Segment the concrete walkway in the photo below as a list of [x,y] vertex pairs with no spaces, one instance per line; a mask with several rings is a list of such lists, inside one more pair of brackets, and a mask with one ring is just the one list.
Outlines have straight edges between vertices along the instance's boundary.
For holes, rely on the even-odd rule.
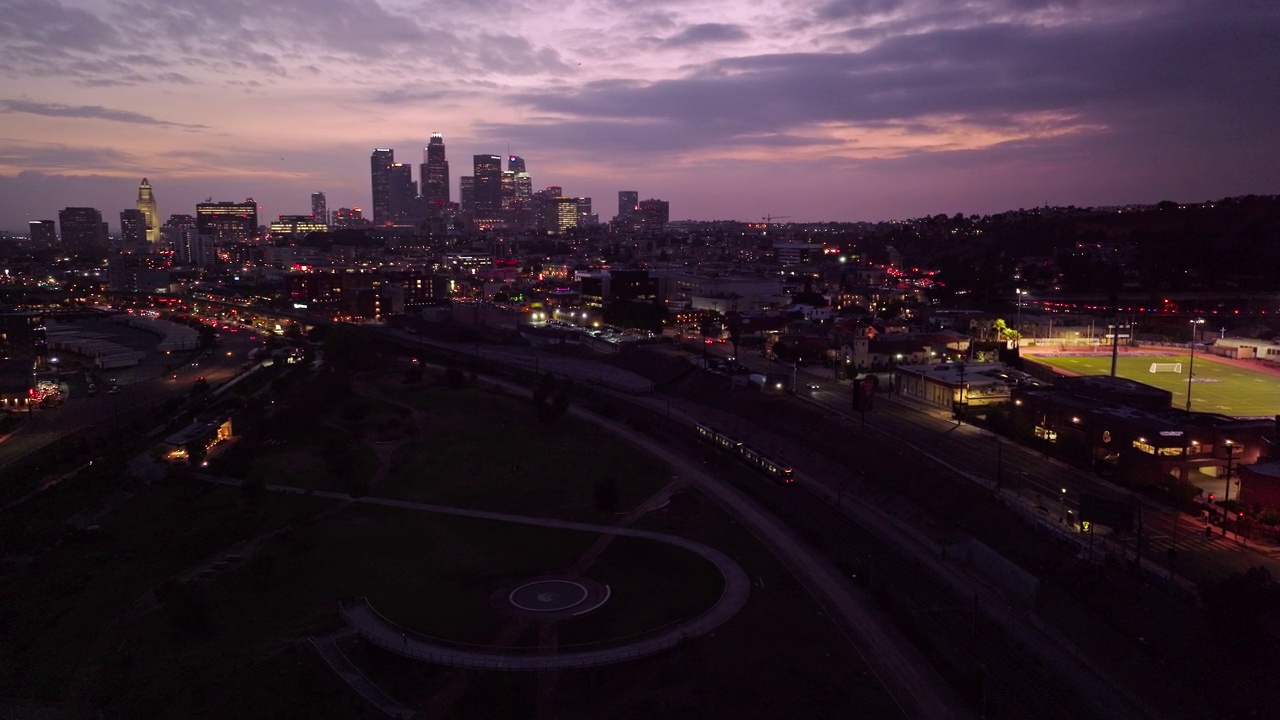
[[356,634],[354,630],[348,629],[328,636],[320,637],[307,637],[308,641],[330,668],[368,702],[389,716],[396,718],[411,718],[415,713],[402,705],[365,676],[350,660],[337,643]]
[[[402,500],[372,497],[352,498],[346,494],[267,484],[266,489],[273,492],[313,496],[347,502],[557,529],[644,539],[669,544],[702,556],[719,571],[725,582],[724,590],[714,606],[697,618],[646,639],[618,647],[563,652],[553,655],[524,655],[495,652],[482,648],[454,645],[415,635],[379,615],[366,601],[358,601],[341,607],[343,619],[369,643],[401,655],[437,664],[474,669],[530,671],[591,667],[640,658],[672,648],[688,639],[710,633],[742,610],[750,593],[751,581],[738,563],[719,550],[678,536],[636,529],[456,508]],[[205,481],[236,487],[241,486],[239,481],[199,475]]]

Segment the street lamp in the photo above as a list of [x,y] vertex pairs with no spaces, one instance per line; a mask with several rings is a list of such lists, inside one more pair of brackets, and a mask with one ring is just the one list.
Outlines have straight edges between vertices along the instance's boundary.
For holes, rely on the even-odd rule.
[[1020,327],[1020,319],[1023,302],[1023,296],[1028,293],[1020,288],[1016,290],[1017,296],[1017,307],[1015,325],[1015,347],[1020,347],[1020,336],[1021,332]]
[[1190,355],[1188,369],[1186,411],[1191,413],[1192,407],[1191,401],[1193,370],[1194,370],[1194,352],[1197,332],[1196,331],[1197,326],[1206,322],[1201,318],[1190,320],[1191,328],[1191,336]]
[[1228,455],[1226,479],[1226,486],[1223,497],[1222,504],[1223,518],[1222,533],[1225,538],[1227,529],[1228,511],[1226,505],[1229,499],[1229,495],[1231,487],[1231,483],[1233,456],[1237,446],[1229,439],[1225,441],[1227,449]]

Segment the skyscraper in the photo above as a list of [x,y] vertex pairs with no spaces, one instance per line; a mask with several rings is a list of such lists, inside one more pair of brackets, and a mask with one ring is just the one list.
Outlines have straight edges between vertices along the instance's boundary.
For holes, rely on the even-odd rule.
[[138,209],[126,209],[120,212],[121,242],[126,249],[138,249],[148,244],[152,250],[156,249],[155,245],[148,240],[148,232],[146,216],[144,212]]
[[622,223],[627,222],[639,203],[639,195],[638,191],[619,191],[618,196],[618,212],[615,221]]
[[370,159],[371,167],[371,176],[373,219],[374,223],[380,225],[393,221],[391,193],[391,167],[394,163],[394,150],[385,148],[377,148],[373,152]]
[[29,235],[30,239],[34,244],[46,247],[52,247],[57,245],[57,233],[55,220],[33,220],[29,222]]
[[322,192],[316,192],[311,195],[311,215],[316,221],[328,225],[329,219],[326,195]]
[[449,168],[444,141],[441,133],[432,133],[428,146],[424,150],[424,161],[420,174],[421,188],[425,203],[429,206],[442,206],[447,204],[451,201]]
[[160,240],[160,223],[157,205],[152,188],[147,179],[143,178],[139,187],[135,208],[143,213],[145,220],[145,242],[150,245],[153,251]]
[[633,217],[640,229],[651,232],[661,232],[669,222],[669,205],[668,201],[651,198],[637,204]]
[[527,172],[525,161],[522,157],[511,155],[508,158],[508,170],[514,173],[520,173]]
[[98,209],[83,207],[69,207],[59,211],[59,220],[62,248],[74,251],[105,248],[107,244],[107,227]]
[[495,155],[473,155],[474,199],[475,215],[482,218],[497,218],[501,209],[502,189],[502,157]]
[[558,232],[563,232],[568,229],[579,225],[578,210],[578,199],[573,197],[559,196],[551,199],[553,211],[553,227]]
[[475,178],[472,176],[462,176],[460,179],[460,192],[459,201],[462,212],[473,214],[475,213]]
[[412,179],[411,164],[394,163],[388,168],[390,191],[390,218],[392,222],[404,222],[420,216],[419,207],[417,200],[417,185]]
[[176,262],[189,265],[212,264],[208,262],[200,262],[203,255],[211,254],[211,240],[201,243],[197,230],[197,222],[194,216],[186,214],[172,214],[162,228],[163,239],[167,242]]
[[209,238],[216,243],[250,242],[258,235],[257,203],[250,198],[242,203],[228,202],[212,202],[198,203],[196,218],[198,234]]

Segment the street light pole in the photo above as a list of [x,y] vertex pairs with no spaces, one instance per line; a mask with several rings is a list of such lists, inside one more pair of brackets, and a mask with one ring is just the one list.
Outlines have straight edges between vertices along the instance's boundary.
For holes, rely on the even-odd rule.
[[1196,330],[1197,325],[1205,323],[1203,319],[1194,319],[1190,321],[1192,331],[1191,336],[1190,355],[1188,369],[1186,406],[1186,411],[1191,413],[1192,407],[1191,401],[1192,391],[1192,382],[1194,367],[1194,353],[1197,333]]
[[1236,446],[1231,440],[1225,440],[1228,456],[1226,479],[1226,484],[1222,504],[1223,518],[1222,533],[1225,538],[1227,532],[1228,510],[1226,505],[1229,499],[1229,495],[1231,487],[1231,482],[1233,457]]
[[1021,325],[1020,322],[1024,291],[1020,288],[1016,290],[1017,296],[1017,305],[1015,325],[1015,347],[1020,348]]

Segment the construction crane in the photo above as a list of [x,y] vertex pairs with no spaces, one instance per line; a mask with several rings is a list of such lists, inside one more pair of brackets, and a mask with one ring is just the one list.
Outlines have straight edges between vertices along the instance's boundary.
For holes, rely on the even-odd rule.
[[767,215],[762,218],[765,222],[766,226],[770,224],[774,219],[786,219],[792,216],[783,216]]

